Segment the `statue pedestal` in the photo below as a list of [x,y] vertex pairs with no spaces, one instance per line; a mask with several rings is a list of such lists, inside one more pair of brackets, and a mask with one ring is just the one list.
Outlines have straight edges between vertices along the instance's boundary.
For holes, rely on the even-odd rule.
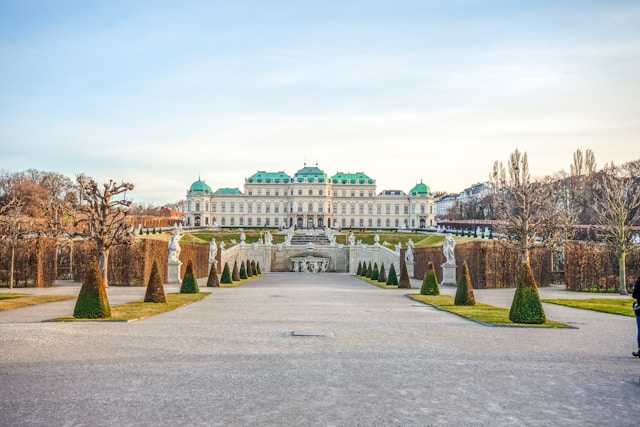
[[448,285],[457,286],[456,277],[456,270],[457,266],[454,264],[443,264],[441,265],[443,272],[443,279],[440,285]]
[[414,276],[414,262],[410,262],[406,261],[405,263],[406,265],[407,271],[409,278],[413,278]]
[[168,276],[167,283],[181,283],[180,273],[180,269],[182,262],[178,261],[169,261],[168,264]]

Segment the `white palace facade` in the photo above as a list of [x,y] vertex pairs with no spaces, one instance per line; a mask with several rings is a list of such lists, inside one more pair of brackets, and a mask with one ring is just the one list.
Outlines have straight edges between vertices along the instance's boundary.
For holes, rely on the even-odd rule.
[[435,216],[434,199],[428,186],[421,182],[413,187],[408,194],[400,190],[384,190],[377,194],[375,180],[363,173],[337,173],[330,177],[316,166],[310,167],[305,165],[292,176],[282,172],[271,172],[259,171],[245,179],[244,192],[237,188],[220,188],[215,191],[200,178],[192,184],[187,193],[185,226],[194,227],[251,228],[287,228],[294,225],[299,229],[322,228],[327,227],[335,229],[353,228],[360,229],[422,229],[435,227]]

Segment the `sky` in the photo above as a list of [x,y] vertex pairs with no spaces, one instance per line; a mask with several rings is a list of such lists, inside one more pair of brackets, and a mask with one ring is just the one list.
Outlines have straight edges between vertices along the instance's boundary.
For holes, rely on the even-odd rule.
[[640,158],[640,1],[542,0],[424,0],[172,1],[0,0],[0,170],[15,172],[31,169],[59,172],[72,178],[83,173],[101,182],[124,181],[136,185],[130,197],[135,203],[161,205],[184,199],[190,185],[200,178],[212,187],[243,187],[245,179],[258,171],[295,173],[305,166],[317,166],[331,176],[338,172],[363,172],[376,180],[377,190],[398,189],[406,192],[422,181],[433,191],[458,192],[477,182],[486,181],[496,160],[504,162],[515,149],[528,153],[531,175],[541,176],[569,169],[574,151],[592,149],[598,168],[612,161],[617,164]]

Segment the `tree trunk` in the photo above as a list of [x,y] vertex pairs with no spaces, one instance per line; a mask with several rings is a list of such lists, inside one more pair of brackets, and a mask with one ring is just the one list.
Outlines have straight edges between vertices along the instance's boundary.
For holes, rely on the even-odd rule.
[[102,275],[105,288],[109,288],[108,281],[108,267],[109,249],[100,248],[98,260],[100,271]]
[[10,261],[9,282],[9,287],[11,290],[14,286],[14,278],[15,256],[15,244],[11,242],[10,247]]
[[626,270],[625,266],[626,260],[626,251],[622,250],[620,254],[619,261],[619,291],[620,295],[627,295],[626,284]]

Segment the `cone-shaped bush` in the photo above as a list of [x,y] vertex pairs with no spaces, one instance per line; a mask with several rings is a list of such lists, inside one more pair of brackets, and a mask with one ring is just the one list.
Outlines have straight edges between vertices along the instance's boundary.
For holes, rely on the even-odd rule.
[[398,283],[398,288],[402,288],[411,289],[411,285],[410,280],[408,273],[407,266],[406,268],[406,263],[401,261],[400,264],[400,277]]
[[362,270],[362,263],[359,261],[356,273],[356,275],[361,276]]
[[223,284],[232,284],[233,282],[231,276],[231,272],[229,266],[227,262],[226,261],[220,278],[220,283]]
[[259,261],[257,262],[256,263],[256,271],[258,275],[262,274],[260,265]]
[[454,301],[454,305],[465,306],[475,305],[475,299],[471,280],[468,267],[466,262],[467,261],[463,262],[462,272],[457,284],[457,289]]
[[232,271],[232,280],[235,281],[239,281],[240,279],[239,271],[238,266],[237,259],[235,262],[234,260],[234,265]]
[[437,281],[437,277],[433,263],[429,262],[426,269],[421,289],[421,295],[438,295],[440,294],[438,285]]
[[371,280],[377,281],[379,276],[379,272],[378,268],[377,263],[374,263],[373,268],[371,275]]
[[220,286],[220,282],[217,271],[217,262],[213,262],[210,270],[207,282],[207,287],[218,287]]
[[542,307],[534,275],[528,262],[523,262],[521,266],[520,273],[514,297],[509,315],[510,320],[515,323],[534,324],[541,324],[546,321],[546,317]]
[[158,265],[156,260],[154,260],[151,271],[145,295],[144,302],[162,303],[166,303],[166,298],[163,285],[163,282],[160,274]]
[[369,262],[366,273],[366,278],[371,278],[372,272],[372,266],[371,262]]
[[383,283],[387,281],[386,273],[384,265],[382,262],[378,277],[378,282]]
[[78,296],[74,310],[73,317],[78,318],[88,318],[92,319],[99,318],[107,318],[111,316],[110,308],[102,276],[96,259],[94,258],[90,264],[86,274]]
[[247,258],[246,267],[247,277],[253,277],[254,275],[252,270],[250,261]]
[[184,276],[182,282],[180,292],[182,294],[188,294],[199,293],[199,288],[195,276],[193,269],[193,265],[191,260],[188,260],[187,265]]
[[252,273],[255,277],[256,276],[258,275],[256,263],[253,259],[251,262],[251,267]]
[[240,279],[246,279],[248,278],[246,269],[244,260],[243,262],[242,260],[239,271],[239,275]]
[[386,285],[392,286],[396,285],[397,287],[398,283],[398,280],[396,272],[394,266],[394,264],[391,264],[389,271],[388,277],[386,283]]

